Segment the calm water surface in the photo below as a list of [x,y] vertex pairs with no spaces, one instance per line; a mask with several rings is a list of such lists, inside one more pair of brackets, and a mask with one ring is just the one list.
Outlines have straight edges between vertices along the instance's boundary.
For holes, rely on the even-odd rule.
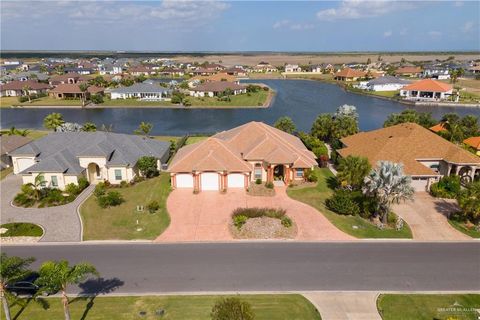
[[[152,109],[142,108],[128,109],[124,108],[112,109],[0,109],[1,121],[1,128],[7,128],[13,126],[20,128],[42,128],[43,117],[52,112],[59,112],[63,114],[65,121],[83,123],[90,120],[99,126],[103,124],[112,124],[115,132],[132,133],[141,121],[146,121],[155,124],[151,134],[164,135],[182,135],[188,133],[212,133],[232,128],[246,122],[255,120],[272,124],[281,116],[288,116],[292,118],[300,130],[309,130],[313,121],[319,113],[334,112],[339,105],[346,104],[351,104],[356,106],[360,116],[360,130],[369,130],[382,127],[384,121],[388,115],[394,112],[400,112],[408,107],[397,102],[359,95],[347,92],[335,85],[316,81],[300,80],[254,80],[244,82],[262,82],[274,89],[277,93],[271,107],[267,109],[238,109],[234,110],[218,109]],[[480,116],[480,108],[432,107],[416,107],[417,111],[430,112],[435,118],[439,118],[444,114],[450,112],[456,112],[461,115],[472,114]]]

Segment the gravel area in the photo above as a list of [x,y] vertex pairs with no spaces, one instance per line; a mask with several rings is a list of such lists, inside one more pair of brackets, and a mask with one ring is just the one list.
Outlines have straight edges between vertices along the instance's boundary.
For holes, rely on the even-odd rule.
[[266,188],[264,184],[259,184],[251,183],[248,189],[248,190],[247,194],[251,196],[264,196],[271,197],[275,196],[275,190],[273,187],[272,189]]
[[0,239],[0,243],[3,244],[9,244],[28,243],[35,243],[39,241],[41,237],[25,237],[21,236],[19,237],[1,237]]
[[288,228],[284,227],[279,219],[266,217],[261,217],[257,218],[249,218],[239,231],[232,223],[230,227],[233,237],[239,239],[294,239],[297,233],[297,228],[295,224]]

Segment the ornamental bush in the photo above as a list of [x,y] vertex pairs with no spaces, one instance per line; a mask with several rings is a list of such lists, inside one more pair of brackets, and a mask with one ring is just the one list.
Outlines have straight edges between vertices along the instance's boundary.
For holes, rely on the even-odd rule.
[[247,222],[248,218],[247,216],[243,215],[235,215],[237,216],[233,216],[233,222],[234,226],[238,229],[242,229],[240,228]]
[[273,182],[266,182],[265,185],[265,187],[269,189],[273,189],[274,187],[274,186]]
[[78,177],[78,187],[80,191],[80,192],[87,188],[89,185],[89,184],[88,180],[84,177],[80,177],[79,179]]
[[159,201],[153,200],[149,202],[146,207],[149,212],[152,213],[156,212],[160,207],[159,203],[157,202]]
[[263,181],[259,178],[255,180],[255,183],[258,185],[260,185],[262,182]]
[[226,298],[218,300],[213,307],[211,313],[211,320],[252,320],[255,318],[254,313],[250,304],[235,297],[230,298]]
[[304,172],[304,177],[306,181],[311,182],[317,182],[318,180],[318,178],[316,174],[313,170],[309,169],[305,169]]
[[287,216],[283,216],[285,217],[282,217],[281,222],[282,225],[287,228],[291,227],[293,223],[291,219]]
[[96,185],[93,193],[97,198],[105,195],[106,191],[106,187],[104,183],[102,182],[101,182]]
[[80,193],[79,186],[75,185],[74,183],[70,183],[65,186],[65,192],[71,195],[76,195]]
[[447,198],[452,199],[457,197],[461,190],[460,177],[455,175],[453,176],[447,176],[440,178],[439,182],[431,184],[430,192],[432,196],[440,198]]
[[233,217],[241,215],[245,216],[248,218],[255,218],[265,216],[267,217],[280,219],[285,216],[286,212],[286,210],[285,209],[275,208],[264,208],[254,207],[250,207],[248,208],[238,208],[233,211],[232,216]]
[[120,193],[116,191],[110,191],[105,195],[97,197],[97,202],[101,208],[107,208],[113,206],[117,206],[124,202],[125,201]]
[[326,204],[329,209],[337,213],[345,215],[359,215],[360,211],[359,205],[355,202],[351,193],[347,191],[341,190],[337,190],[330,198],[326,200]]

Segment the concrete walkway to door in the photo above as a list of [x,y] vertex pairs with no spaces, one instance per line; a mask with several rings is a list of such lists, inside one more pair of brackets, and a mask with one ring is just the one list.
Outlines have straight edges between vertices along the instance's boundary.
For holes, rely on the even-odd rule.
[[217,191],[204,191],[194,195],[191,189],[177,189],[170,194],[167,200],[167,209],[171,218],[171,223],[165,232],[156,239],[157,242],[192,241],[228,241],[233,240],[228,227],[231,220],[231,212],[238,207],[272,207],[286,209],[287,213],[295,222],[298,228],[298,233],[295,240],[353,240],[356,239],[342,232],[329,222],[322,214],[312,207],[287,197],[286,187],[275,187],[276,195],[272,197],[255,197],[247,195],[243,189],[230,189],[226,194],[222,194]]
[[412,231],[414,240],[434,241],[441,240],[471,240],[471,238],[452,227],[447,220],[448,215],[458,210],[455,200],[447,200],[435,198],[424,192],[415,192],[415,201],[408,201],[393,207],[393,211],[408,223]]

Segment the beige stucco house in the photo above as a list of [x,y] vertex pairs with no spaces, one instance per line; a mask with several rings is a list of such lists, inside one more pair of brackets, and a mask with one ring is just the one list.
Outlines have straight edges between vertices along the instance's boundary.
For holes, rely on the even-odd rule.
[[232,188],[246,188],[258,179],[269,182],[278,181],[288,184],[295,180],[300,181],[304,179],[304,173],[306,169],[311,169],[318,164],[315,155],[305,147],[299,138],[260,122],[250,122],[241,126],[217,134],[203,141],[183,147],[177,152],[168,169],[171,175],[172,188],[191,188],[198,191],[211,190],[226,190]]
[[78,178],[84,176],[92,185],[102,181],[108,181],[113,184],[119,184],[123,181],[131,181],[139,172],[136,165],[139,158],[143,156],[152,156],[157,158],[157,165],[159,169],[168,161],[170,143],[139,136],[104,132],[65,132],[63,133],[52,133],[47,136],[29,143],[10,153],[13,165],[13,173],[21,175],[24,183],[33,183],[37,175],[42,174],[45,187],[63,189],[70,183],[78,184]]

